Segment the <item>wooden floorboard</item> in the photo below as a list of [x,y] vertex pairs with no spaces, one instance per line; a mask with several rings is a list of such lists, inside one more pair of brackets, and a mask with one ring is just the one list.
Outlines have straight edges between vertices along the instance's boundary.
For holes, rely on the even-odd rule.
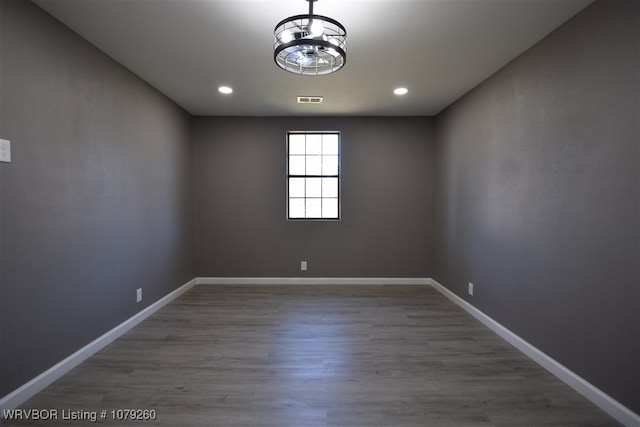
[[[21,408],[68,410],[98,412],[96,424],[89,420],[5,421],[4,426],[102,425],[213,426],[341,427],[356,426],[525,426],[602,427],[618,425],[612,418],[533,362],[429,286],[196,286],[28,401]],[[155,410],[157,419],[145,421],[112,420],[111,410],[136,409]],[[106,420],[100,420],[100,410],[108,410]]]

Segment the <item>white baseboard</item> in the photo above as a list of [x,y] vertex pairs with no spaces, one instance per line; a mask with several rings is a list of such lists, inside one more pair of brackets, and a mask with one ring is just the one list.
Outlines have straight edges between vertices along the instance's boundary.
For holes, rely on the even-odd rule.
[[36,394],[103,348],[118,338],[161,308],[188,290],[196,284],[196,280],[194,279],[187,283],[139,312],[119,325],[104,334],[66,358],[4,397],[0,398],[0,410],[7,410],[14,409]]
[[494,332],[558,378],[564,382],[625,426],[632,427],[640,427],[640,416],[573,372],[491,318],[449,290],[433,279],[429,279],[430,284],[441,293],[470,314]]
[[323,277],[200,277],[195,279],[198,285],[300,285],[430,285],[429,278],[379,278]]

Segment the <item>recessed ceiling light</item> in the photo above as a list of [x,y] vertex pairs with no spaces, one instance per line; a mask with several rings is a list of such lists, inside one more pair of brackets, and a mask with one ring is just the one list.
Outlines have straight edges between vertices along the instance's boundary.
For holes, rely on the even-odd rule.
[[399,87],[394,90],[394,94],[399,95],[404,95],[408,93],[408,89],[404,87]]
[[234,90],[230,87],[226,86],[220,86],[218,89],[220,93],[225,94],[231,94],[233,91]]

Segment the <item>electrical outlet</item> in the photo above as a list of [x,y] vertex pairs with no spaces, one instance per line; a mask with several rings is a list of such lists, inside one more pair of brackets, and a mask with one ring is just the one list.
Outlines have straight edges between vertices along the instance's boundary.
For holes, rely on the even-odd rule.
[[137,288],[136,291],[136,303],[138,303],[142,302],[143,297],[142,294],[142,288]]
[[5,162],[9,163],[11,162],[11,158],[10,141],[8,140],[0,139],[0,162]]
[[300,266],[300,270],[302,271],[306,271],[307,269],[307,261],[301,261]]
[[472,296],[473,296],[474,292],[474,284],[470,282],[468,284],[468,294]]

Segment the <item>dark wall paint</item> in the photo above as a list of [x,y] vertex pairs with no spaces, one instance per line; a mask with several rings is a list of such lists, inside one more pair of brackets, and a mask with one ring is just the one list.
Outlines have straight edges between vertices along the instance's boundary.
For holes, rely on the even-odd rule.
[[[12,140],[13,163],[0,163],[1,301],[0,396],[4,396],[156,300],[194,277],[193,254],[190,115],[31,3],[23,0],[1,0],[0,91],[0,138]],[[144,287],[144,303],[135,304],[135,288]]]
[[[426,277],[430,274],[432,253],[433,135],[432,118],[237,118],[194,118],[194,163],[196,192],[197,276],[239,276]],[[342,218],[339,222],[287,222],[286,217],[286,133],[290,130],[339,130],[342,136],[341,182]],[[308,272],[300,272],[300,260],[308,260]]]
[[[606,0],[595,3],[437,117],[436,240],[434,267],[435,279],[573,371],[640,414],[640,382],[639,125],[639,2]],[[475,283],[475,296],[467,296],[467,282]]]

